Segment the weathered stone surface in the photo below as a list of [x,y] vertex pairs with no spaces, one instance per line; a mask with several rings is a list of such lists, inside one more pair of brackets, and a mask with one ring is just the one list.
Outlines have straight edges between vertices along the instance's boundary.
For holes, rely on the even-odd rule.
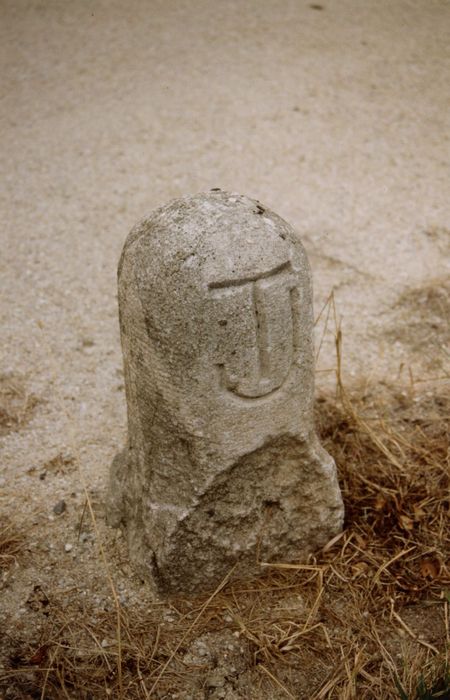
[[235,575],[249,575],[260,571],[260,561],[301,560],[342,528],[343,508],[333,460],[319,445],[313,426],[313,389],[312,294],[309,264],[297,235],[285,221],[252,199],[218,190],[171,202],[137,225],[127,238],[119,266],[119,304],[128,411],[128,445],[113,461],[107,506],[109,522],[126,530],[131,558],[159,593],[193,592],[213,587],[237,564]]

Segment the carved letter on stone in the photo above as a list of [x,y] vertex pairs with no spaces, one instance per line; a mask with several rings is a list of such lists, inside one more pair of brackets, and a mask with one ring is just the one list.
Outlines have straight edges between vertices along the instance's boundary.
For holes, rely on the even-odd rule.
[[252,277],[239,280],[213,282],[209,284],[210,289],[220,298],[222,291],[224,300],[235,288],[237,294],[241,293],[240,288],[250,286],[248,290],[242,290],[242,294],[249,293],[252,299],[252,319],[249,323],[254,325],[255,333],[254,341],[255,365],[252,379],[240,378],[233,374],[228,375],[226,370],[227,362],[218,365],[220,372],[220,382],[224,388],[239,397],[255,399],[272,393],[280,389],[288,375],[296,353],[298,328],[295,278],[289,274],[291,269],[290,261],[276,268]]
[[343,509],[333,461],[318,443],[313,426],[313,390],[312,297],[310,271],[304,250],[292,227],[254,200],[217,190],[168,203],[134,228],[126,241],[119,266],[119,308],[128,411],[128,444],[113,462],[107,504],[109,522],[125,530],[132,560],[160,594],[195,592],[215,586],[236,563],[235,575],[254,575],[260,571],[260,561],[299,561],[336,534],[342,526]]

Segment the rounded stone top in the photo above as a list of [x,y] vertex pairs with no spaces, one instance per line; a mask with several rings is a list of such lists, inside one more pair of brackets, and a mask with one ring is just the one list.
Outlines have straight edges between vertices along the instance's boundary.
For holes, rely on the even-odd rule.
[[[289,263],[297,270],[307,272],[306,257],[299,239],[290,225],[258,201],[238,194],[215,189],[210,191],[177,199],[156,210],[133,229],[127,239],[119,268],[120,273],[123,256],[128,254],[131,247],[143,244],[151,258],[153,274],[181,274],[190,271],[208,287],[228,286],[267,275]],[[296,254],[292,255],[294,245]]]

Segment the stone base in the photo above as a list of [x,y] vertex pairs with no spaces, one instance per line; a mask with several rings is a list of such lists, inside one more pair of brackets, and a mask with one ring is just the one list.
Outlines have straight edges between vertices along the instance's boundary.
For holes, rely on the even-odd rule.
[[[308,443],[302,443],[288,435],[272,441],[242,458],[213,480],[206,492],[182,512],[168,503],[155,508],[145,508],[146,503],[153,503],[152,495],[143,488],[139,502],[128,500],[128,494],[135,493],[133,481],[135,472],[128,450],[119,453],[113,461],[107,511],[109,524],[122,527],[127,537],[131,559],[141,575],[150,581],[158,594],[195,593],[215,588],[236,564],[233,578],[254,576],[263,572],[262,562],[300,562],[322,546],[341,530],[343,521],[343,506],[333,460],[314,438]],[[155,537],[162,527],[165,532],[164,538]]]

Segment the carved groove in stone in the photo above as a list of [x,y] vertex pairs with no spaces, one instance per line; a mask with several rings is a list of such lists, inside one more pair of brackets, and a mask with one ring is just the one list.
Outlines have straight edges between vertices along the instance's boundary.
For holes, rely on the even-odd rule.
[[[234,280],[228,280],[210,283],[209,290],[221,290],[226,294],[230,288],[242,287],[247,284],[251,285],[252,311],[254,317],[256,332],[256,347],[258,354],[258,375],[248,390],[238,388],[243,379],[227,373],[225,362],[218,364],[220,386],[226,391],[241,399],[253,401],[259,399],[268,397],[280,390],[288,377],[298,349],[298,292],[293,281],[282,273],[288,273],[292,271],[292,264],[288,261],[273,269],[256,275]],[[286,370],[283,377],[277,379],[273,378],[273,366],[270,322],[268,318],[267,307],[270,302],[270,287],[282,274],[285,280],[284,284],[286,295],[285,303],[290,305],[292,335],[290,348],[285,350],[289,353]]]
[[247,276],[239,279],[235,279],[212,282],[208,284],[209,289],[213,290],[216,289],[223,289],[231,287],[241,286],[248,283],[271,277],[285,270],[291,269],[291,264],[289,260],[284,263],[268,271],[251,276]]

